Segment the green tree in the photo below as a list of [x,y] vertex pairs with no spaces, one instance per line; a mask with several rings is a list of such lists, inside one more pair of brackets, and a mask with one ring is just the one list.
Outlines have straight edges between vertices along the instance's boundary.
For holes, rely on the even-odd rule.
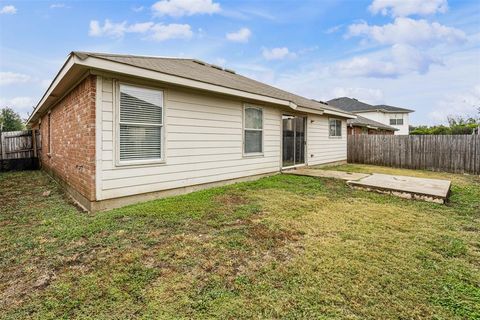
[[12,108],[8,107],[3,107],[5,108],[0,109],[0,131],[15,131],[24,130],[25,126],[19,114],[15,112]]

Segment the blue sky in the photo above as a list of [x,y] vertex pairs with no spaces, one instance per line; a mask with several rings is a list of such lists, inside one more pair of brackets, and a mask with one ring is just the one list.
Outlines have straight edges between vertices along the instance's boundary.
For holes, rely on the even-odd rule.
[[147,55],[192,57],[233,69],[239,73],[304,96],[324,100],[340,96],[350,96],[374,104],[388,104],[417,110],[411,117],[412,124],[433,124],[445,122],[447,115],[475,115],[480,103],[480,1],[415,0],[323,1],[238,1],[202,0],[162,0],[155,1],[0,1],[0,106],[11,105],[25,117],[32,110],[70,52],[76,50]]

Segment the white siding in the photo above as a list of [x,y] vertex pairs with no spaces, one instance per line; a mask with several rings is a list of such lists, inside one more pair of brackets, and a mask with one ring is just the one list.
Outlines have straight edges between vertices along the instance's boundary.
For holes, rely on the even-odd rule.
[[326,116],[309,115],[307,121],[307,149],[306,158],[308,165],[315,165],[346,160],[347,156],[347,134],[346,121],[342,120],[342,137],[329,137],[329,118]]
[[123,166],[115,166],[115,100],[112,79],[103,78],[101,91],[102,97],[101,102],[102,124],[101,130],[102,144],[101,170],[101,183],[100,200],[194,185],[279,171],[281,163],[280,159],[281,141],[281,111],[274,107],[264,106],[264,155],[257,157],[242,157],[242,143],[243,139],[242,124],[243,103],[239,100],[235,100],[175,89],[165,89],[165,163],[147,165]]
[[[165,97],[165,155],[165,163],[125,166],[116,166],[115,116],[116,106],[114,94],[114,80],[102,76],[97,91],[101,95],[97,101],[101,119],[101,126],[99,134],[101,138],[101,153],[97,162],[97,178],[102,179],[97,185],[97,200],[102,200],[150,192],[159,191],[279,171],[281,167],[282,110],[275,106],[262,106],[264,111],[264,156],[246,157],[242,156],[243,140],[243,101],[209,95],[193,91],[168,88],[164,89]],[[307,144],[306,161],[308,165],[314,165],[337,161],[346,160],[346,122],[342,119],[342,138],[328,136],[328,116],[308,115],[307,126]]]
[[403,121],[403,125],[390,125],[390,119],[392,114],[390,113],[379,112],[375,111],[370,111],[372,112],[365,112],[357,113],[360,115],[366,118],[385,124],[393,127],[398,129],[400,129],[393,134],[398,135],[408,135],[409,133],[409,113],[402,113],[404,122]]

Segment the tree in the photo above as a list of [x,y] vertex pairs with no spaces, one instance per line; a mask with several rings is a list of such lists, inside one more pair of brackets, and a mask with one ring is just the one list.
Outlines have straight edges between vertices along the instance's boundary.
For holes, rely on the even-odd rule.
[[459,116],[455,117],[450,115],[448,118],[448,126],[440,125],[428,127],[429,126],[422,126],[412,127],[410,130],[410,134],[415,135],[453,135],[472,134],[480,125],[480,118],[471,117],[467,118]]
[[12,108],[8,107],[3,107],[5,108],[0,109],[0,131],[15,131],[24,130],[25,126],[19,114],[15,112]]

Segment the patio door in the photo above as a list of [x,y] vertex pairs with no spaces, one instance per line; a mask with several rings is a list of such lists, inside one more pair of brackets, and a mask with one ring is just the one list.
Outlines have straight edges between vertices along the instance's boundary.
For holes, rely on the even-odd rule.
[[306,132],[306,117],[300,116],[292,116],[284,115],[282,118],[282,130],[283,134],[282,141],[282,168],[289,167],[305,164]]

